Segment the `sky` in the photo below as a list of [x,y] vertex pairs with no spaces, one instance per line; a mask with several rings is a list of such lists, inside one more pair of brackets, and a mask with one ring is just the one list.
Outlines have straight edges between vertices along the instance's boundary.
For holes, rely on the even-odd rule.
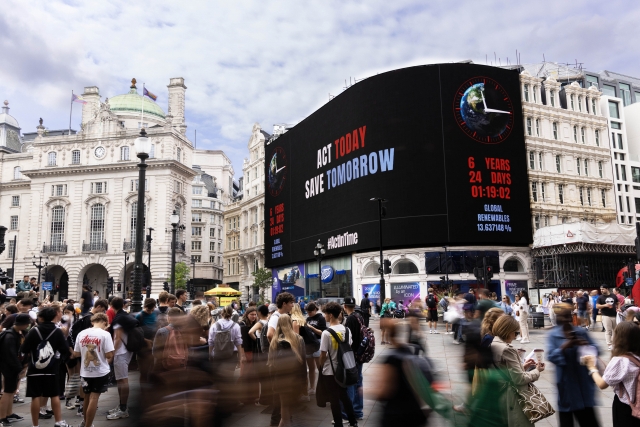
[[[167,111],[167,86],[171,77],[185,77],[187,136],[192,140],[197,129],[197,148],[222,149],[231,159],[238,179],[253,126],[257,121],[269,134],[276,123],[296,124],[343,91],[348,81],[407,66],[468,60],[483,64],[498,57],[501,64],[514,63],[518,50],[522,64],[549,61],[584,64],[585,69],[597,71],[605,69],[640,78],[640,58],[637,45],[637,25],[640,20],[640,3],[625,1],[575,1],[539,0],[534,3],[511,1],[390,0],[230,1],[128,1],[56,0],[35,1],[4,0],[0,23],[0,100],[9,100],[12,115],[19,121],[23,132],[34,132],[40,116],[48,129],[66,129],[69,124],[69,102],[72,90],[79,95],[85,86],[99,86],[102,98],[127,93],[133,76],[155,94],[162,109]],[[81,108],[76,103],[71,126],[79,130]]]

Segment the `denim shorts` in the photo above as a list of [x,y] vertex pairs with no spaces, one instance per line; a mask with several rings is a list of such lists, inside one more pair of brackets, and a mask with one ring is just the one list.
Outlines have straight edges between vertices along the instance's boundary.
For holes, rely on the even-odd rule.
[[587,318],[588,314],[587,310],[578,310],[577,315],[580,318]]
[[321,352],[319,349],[316,353],[315,351],[312,356],[315,358],[319,358],[321,353]]

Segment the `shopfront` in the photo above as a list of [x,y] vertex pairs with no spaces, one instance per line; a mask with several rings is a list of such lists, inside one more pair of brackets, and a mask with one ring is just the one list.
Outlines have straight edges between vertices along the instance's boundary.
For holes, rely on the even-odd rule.
[[352,286],[351,255],[325,259],[321,261],[321,274],[319,274],[319,263],[315,261],[305,263],[306,271],[306,293],[311,301],[322,297],[327,298],[331,298],[344,297],[353,295]]

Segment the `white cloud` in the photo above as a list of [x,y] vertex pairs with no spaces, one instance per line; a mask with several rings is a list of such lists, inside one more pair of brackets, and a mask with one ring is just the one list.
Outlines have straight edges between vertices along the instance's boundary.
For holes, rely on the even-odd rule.
[[496,52],[502,61],[514,61],[516,48],[521,52],[524,63],[543,60],[584,62],[589,69],[608,69],[640,77],[633,29],[640,20],[639,7],[623,1],[595,2],[563,2],[543,0],[529,6],[520,2],[428,1],[246,1],[132,2],[121,0],[98,2],[89,0],[28,2],[5,0],[0,21],[0,97],[10,99],[13,113],[26,131],[33,131],[41,115],[50,129],[67,127],[70,90],[81,91],[84,86],[97,85],[104,97],[127,92],[131,77],[135,77],[159,96],[159,104],[166,110],[168,78],[179,76],[186,78],[189,137],[198,128],[200,147],[225,149],[233,160],[236,171],[240,170],[252,124],[257,121],[270,133],[272,123],[296,123],[327,102],[329,93],[337,96],[350,76],[359,78],[405,66],[470,59],[482,63]]

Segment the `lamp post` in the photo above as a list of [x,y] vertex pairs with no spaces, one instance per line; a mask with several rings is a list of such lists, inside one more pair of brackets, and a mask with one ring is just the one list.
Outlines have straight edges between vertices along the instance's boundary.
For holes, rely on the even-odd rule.
[[386,214],[386,210],[384,204],[387,200],[383,198],[371,198],[370,201],[378,201],[379,225],[379,240],[380,262],[380,266],[378,271],[380,274],[380,302],[382,306],[386,297],[386,285],[384,277],[384,266],[383,249],[382,226],[382,219]]
[[326,252],[324,245],[321,242],[319,238],[314,250],[314,254],[318,262],[318,266],[319,270],[318,273],[319,283],[321,298],[325,298],[324,291],[322,281],[321,266],[321,262]]
[[127,280],[127,276],[126,271],[127,263],[129,259],[130,258],[128,253],[126,251],[124,254],[124,278],[122,288],[122,298],[126,300],[126,294],[127,284],[126,286]]
[[144,226],[145,188],[145,178],[147,165],[144,161],[148,158],[151,147],[151,142],[147,136],[144,128],[142,128],[139,136],[134,143],[137,156],[140,160],[139,166],[138,193],[136,227],[136,242],[135,247],[134,270],[133,296],[131,306],[131,312],[140,312],[142,308],[142,291],[141,287],[142,283],[144,270],[143,265],[143,254],[145,233]]
[[176,242],[177,229],[180,219],[180,217],[175,209],[170,217],[170,222],[172,226],[172,235],[171,268],[171,284],[170,293],[175,295],[175,272],[177,241]]
[[154,231],[153,227],[148,227],[149,233],[146,237],[148,256],[148,262],[147,269],[148,273],[147,294],[147,298],[151,297],[150,296],[151,286],[152,281],[151,278],[150,261],[151,263],[151,244],[153,240],[152,237],[152,231]]
[[[38,286],[40,286],[41,274],[41,269],[46,267],[47,265],[48,267],[48,261],[43,264],[42,263],[42,256],[39,256],[39,261],[37,265],[35,261],[36,259],[35,255],[34,254],[32,261],[33,266],[37,268],[38,270],[38,277],[37,282]],[[43,298],[47,297],[46,296],[46,291],[43,290],[44,294],[43,293]]]

